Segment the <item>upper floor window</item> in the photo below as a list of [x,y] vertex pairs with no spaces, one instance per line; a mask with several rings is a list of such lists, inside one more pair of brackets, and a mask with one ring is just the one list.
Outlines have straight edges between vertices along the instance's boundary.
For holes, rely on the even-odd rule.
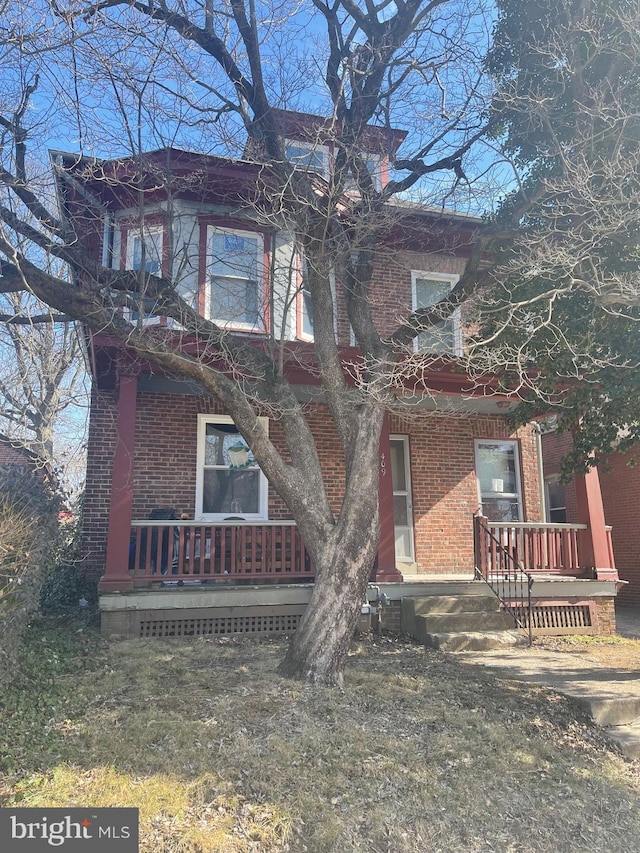
[[217,227],[208,229],[207,252],[207,273],[205,287],[205,315],[220,325],[241,329],[252,330],[264,328],[264,304],[263,281],[264,247],[262,235],[253,232]]
[[[125,268],[129,270],[142,271],[152,275],[163,275],[164,230],[160,225],[151,227],[144,227],[140,230],[131,228],[123,232],[123,236],[126,242],[125,259]],[[155,301],[141,293],[134,298],[134,302],[125,315],[130,321],[147,325],[164,324],[167,319],[154,314]]]
[[327,178],[329,175],[329,151],[327,147],[323,145],[291,140],[285,140],[285,155],[287,160],[294,165],[317,172]]
[[[382,182],[382,162],[380,156],[371,154],[363,154],[362,158],[371,177],[373,182],[374,189],[380,191]],[[351,176],[347,179],[346,190],[358,190],[358,185],[355,176]]]
[[145,272],[156,275],[161,275],[162,271],[163,247],[163,228],[158,228],[145,229],[140,231],[129,230],[127,235],[126,268],[132,270],[139,270],[144,269]]
[[[460,312],[457,308],[451,315],[418,335],[415,344],[417,350],[439,354],[460,354],[462,349],[460,322]],[[412,292],[413,310],[430,307],[435,305],[447,296],[459,278],[457,275],[412,271]]]
[[300,282],[297,297],[297,337],[301,340],[310,341],[314,341],[314,320],[313,303],[308,281],[308,266],[304,253],[300,251],[299,258],[300,258],[299,267]]

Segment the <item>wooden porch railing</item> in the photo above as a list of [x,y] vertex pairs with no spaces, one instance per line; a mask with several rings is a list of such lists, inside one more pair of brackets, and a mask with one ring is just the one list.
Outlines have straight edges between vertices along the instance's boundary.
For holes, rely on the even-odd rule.
[[475,537],[475,560],[479,573],[486,576],[490,567],[492,571],[499,571],[503,562],[514,563],[527,572],[562,575],[580,575],[584,568],[580,564],[578,543],[580,531],[588,528],[583,524],[529,523],[515,522],[494,522],[482,518]]
[[129,570],[136,585],[153,582],[190,580],[235,582],[239,580],[272,581],[283,583],[314,579],[315,570],[294,521],[283,521],[208,523],[176,521],[145,521],[132,521],[129,555]]

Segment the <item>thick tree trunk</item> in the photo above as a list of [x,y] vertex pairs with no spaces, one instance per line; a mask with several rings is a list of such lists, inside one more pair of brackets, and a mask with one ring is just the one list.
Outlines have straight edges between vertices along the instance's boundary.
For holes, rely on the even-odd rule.
[[316,683],[341,686],[348,653],[377,553],[379,538],[379,443],[384,413],[370,409],[361,411],[355,451],[350,469],[343,507],[335,525],[325,530],[325,536],[318,535],[317,541],[306,541],[316,562],[316,581],[311,599],[280,668],[282,674]]
[[341,686],[348,654],[365,596],[370,575],[376,556],[379,537],[379,522],[377,505],[372,515],[371,509],[354,514],[347,524],[337,527],[326,547],[322,548],[312,597],[279,670],[281,674],[316,683]]

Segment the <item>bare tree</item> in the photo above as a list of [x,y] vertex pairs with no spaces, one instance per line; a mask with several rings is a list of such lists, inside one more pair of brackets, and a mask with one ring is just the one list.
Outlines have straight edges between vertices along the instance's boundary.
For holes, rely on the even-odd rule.
[[[407,375],[419,383],[434,357],[412,353],[414,338],[427,334],[466,302],[475,327],[485,331],[459,365],[471,370],[506,368],[530,388],[530,353],[523,344],[506,347],[504,328],[533,336],[530,304],[554,305],[566,287],[587,292],[556,252],[564,278],[531,294],[504,290],[503,274],[516,264],[520,281],[560,243],[545,225],[544,215],[558,218],[556,176],[540,175],[537,183],[522,179],[498,218],[473,235],[464,272],[451,292],[434,305],[397,317],[393,328],[379,326],[372,303],[372,283],[400,221],[406,225],[417,202],[481,206],[501,164],[520,166],[501,135],[501,122],[519,95],[508,90],[490,106],[491,85],[482,66],[489,41],[490,11],[471,0],[412,0],[397,3],[343,0],[264,4],[234,0],[220,6],[188,0],[56,4],[44,16],[47,44],[39,47],[35,27],[7,45],[32,63],[58,40],[57,62],[67,61],[76,95],[72,112],[84,151],[99,123],[118,115],[123,160],[58,157],[55,167],[68,215],[58,213],[39,190],[26,155],[32,129],[26,106],[36,90],[35,78],[22,75],[15,88],[21,93],[0,122],[5,133],[1,246],[4,291],[28,289],[55,311],[84,321],[91,330],[116,336],[131,350],[176,375],[194,380],[222,404],[249,445],[263,472],[290,508],[318,570],[313,596],[283,664],[282,672],[320,682],[340,684],[352,633],[376,553],[379,533],[378,450],[385,408],[396,404]],[[110,269],[85,250],[86,236],[101,221],[78,223],[76,194],[97,183],[127,192],[144,228],[144,189],[157,180],[169,192],[177,176],[160,171],[142,151],[151,138],[205,140],[220,128],[216,142],[238,144],[240,128],[249,139],[243,154],[254,161],[253,184],[239,196],[252,215],[271,229],[288,228],[300,241],[306,260],[305,286],[314,308],[314,361],[345,462],[344,494],[339,510],[332,509],[322,476],[317,447],[301,404],[285,375],[286,345],[267,305],[254,307],[268,331],[260,348],[202,315],[175,276],[181,262],[165,271],[141,261],[137,273]],[[316,127],[309,149],[330,145],[336,153],[333,168],[325,177],[288,157],[279,109],[306,105],[328,117]],[[346,366],[334,334],[334,281],[361,356]],[[392,180],[377,185],[366,164],[371,149],[370,123],[378,124],[377,145],[393,167]],[[165,334],[129,320],[137,309],[172,318],[182,334]],[[284,456],[273,445],[260,417],[265,410],[276,413],[288,443]],[[103,104],[97,110],[85,83],[97,79],[114,95],[114,112]],[[598,281],[598,306],[619,306],[619,282]],[[39,256],[52,256],[73,270],[73,282],[48,273]],[[556,21],[559,37],[572,38],[571,26]],[[397,126],[409,131],[399,157]],[[535,93],[529,92],[517,109],[531,110]],[[563,250],[570,255],[573,229],[567,227]],[[492,248],[510,252],[491,265]],[[566,181],[577,180],[578,159]],[[590,246],[584,228],[576,236]]]
[[[84,371],[83,350],[76,326],[70,323],[55,324],[49,309],[22,294],[9,294],[3,298],[4,313],[0,327],[0,422],[4,422],[2,432],[20,440],[52,466],[61,469],[64,461],[55,451],[54,442],[56,429],[64,412],[73,407],[86,410],[88,402],[83,383]],[[68,446],[72,437],[67,433],[63,441]],[[84,422],[83,412],[78,411],[79,421]]]

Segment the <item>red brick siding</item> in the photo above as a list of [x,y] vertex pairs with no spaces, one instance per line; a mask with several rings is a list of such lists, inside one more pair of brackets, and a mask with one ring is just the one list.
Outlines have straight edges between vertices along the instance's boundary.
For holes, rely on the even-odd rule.
[[0,442],[0,466],[23,466],[25,467],[34,466],[33,460],[24,453],[20,452],[20,450],[8,444]]
[[524,489],[524,518],[530,521],[540,520],[537,466],[534,436],[528,427],[511,434],[503,418],[481,415],[454,417],[427,415],[420,418],[403,419],[390,417],[390,433],[409,435],[414,521],[415,555],[419,571],[439,573],[471,572],[473,568],[472,516],[478,509],[478,495],[475,471],[475,438],[518,438],[519,442]]
[[[409,435],[417,563],[422,571],[449,573],[472,570],[473,564],[471,517],[478,507],[474,450],[474,438],[519,438],[523,476],[525,519],[540,520],[535,443],[530,430],[524,427],[511,436],[503,418],[481,415],[454,417],[426,415],[405,420],[391,417],[390,432]],[[170,506],[194,518],[197,450],[197,415],[220,413],[220,408],[210,398],[194,396],[138,393],[137,403],[133,514],[135,519],[146,519],[155,507]],[[104,565],[112,459],[115,447],[116,398],[112,392],[95,393],[90,425],[83,553],[88,568],[99,574]],[[335,429],[325,407],[315,404],[306,406],[307,419],[316,439],[328,496],[334,511],[338,512],[344,489],[344,466]],[[270,488],[269,512],[270,518],[290,518],[291,514],[277,494]],[[284,453],[285,443],[278,421],[270,421],[270,434],[276,446]]]
[[[459,258],[452,254],[404,252],[389,252],[378,253],[373,278],[373,292],[371,303],[374,320],[382,335],[390,333],[407,315],[412,308],[412,271],[435,272],[460,275],[464,271],[465,259]],[[350,345],[349,329],[342,287],[336,287],[336,304],[338,339],[342,345]]]
[[629,467],[630,454],[612,454],[603,466],[599,466],[600,481],[606,520],[612,527],[612,536],[616,567],[621,579],[627,581],[619,595],[620,604],[640,606],[640,466]]
[[93,386],[89,423],[86,482],[83,506],[83,518],[81,555],[85,565],[86,574],[90,577],[99,577],[104,570],[113,459],[116,441],[117,399],[117,392],[109,391],[99,391]]

